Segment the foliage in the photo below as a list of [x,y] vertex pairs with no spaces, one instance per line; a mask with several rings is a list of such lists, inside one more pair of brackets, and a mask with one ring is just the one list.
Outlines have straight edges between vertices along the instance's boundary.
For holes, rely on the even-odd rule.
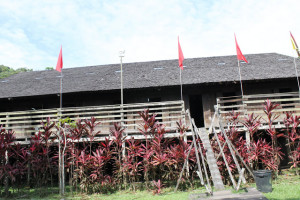
[[273,125],[275,120],[280,116],[278,114],[274,114],[273,112],[279,105],[280,104],[273,103],[269,100],[267,99],[264,104],[263,109],[264,107],[264,112],[267,116],[267,120],[269,128],[267,129],[267,133],[271,136],[272,150],[271,148],[272,154],[271,159],[269,163],[268,168],[274,170],[277,176],[278,174],[278,167],[282,158],[282,154],[280,150],[281,149],[278,145],[278,141],[277,139],[284,136],[284,134],[277,131]]
[[[271,102],[269,99],[263,105],[266,120],[264,122],[263,116],[255,116],[254,114],[250,114],[244,117],[239,117],[239,113],[234,112],[230,113],[228,121],[228,129],[225,133],[240,155],[241,155],[244,162],[249,165],[255,170],[264,169],[269,169],[274,171],[276,176],[278,175],[280,163],[284,156],[289,157],[290,159],[290,166],[295,169],[296,174],[299,175],[298,167],[300,160],[299,153],[300,155],[300,136],[299,131],[300,117],[295,116],[291,113],[286,113],[286,117],[284,121],[286,128],[282,130],[275,129],[275,122],[279,116],[275,112],[279,105]],[[217,138],[213,137],[211,141],[211,144],[217,158],[217,163],[222,176],[226,183],[230,183],[229,175],[223,158],[221,154],[220,148],[217,142]],[[223,134],[219,133],[217,135],[229,166],[231,173],[237,173],[237,168]],[[282,151],[283,146],[279,146],[284,144],[279,144],[277,139],[281,137],[286,137],[289,141],[287,145],[290,150],[289,155],[284,155]],[[236,128],[241,124],[245,126],[250,135],[250,140],[248,143],[245,138],[244,132],[241,132]],[[267,123],[267,129],[265,130],[260,128],[263,123]],[[243,167],[243,163],[238,163]]]
[[291,167],[296,169],[296,173],[299,177],[298,165],[299,167],[300,161],[300,136],[299,132],[298,127],[300,123],[300,117],[298,116],[294,116],[290,113],[286,113],[286,117],[284,120],[286,127],[287,133],[288,133],[286,137],[288,138],[288,146],[290,150],[290,155],[289,155]]
[[46,67],[45,70],[54,70],[54,68],[52,67]]
[[32,69],[23,68],[19,68],[15,70],[12,68],[2,65],[0,65],[0,79],[3,78],[4,78],[8,77],[14,74],[16,74],[22,72],[32,71]]
[[14,133],[11,131],[7,131],[2,127],[0,127],[0,164],[1,162],[0,169],[0,181],[4,183],[5,188],[5,192],[4,192],[7,197],[8,193],[9,185],[9,181],[12,182],[12,183],[16,181],[16,177],[19,170],[18,171],[17,165],[11,162],[10,161],[14,153],[13,150],[13,145],[12,145],[15,138],[14,137]]
[[153,194],[161,194],[163,186],[163,185],[160,180],[156,181],[153,181],[153,184],[155,189],[153,190]]

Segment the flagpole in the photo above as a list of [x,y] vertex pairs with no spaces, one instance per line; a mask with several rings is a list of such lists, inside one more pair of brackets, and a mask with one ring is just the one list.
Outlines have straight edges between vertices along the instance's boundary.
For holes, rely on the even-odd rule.
[[[59,136],[58,134],[59,138],[58,144],[59,156],[59,181],[60,195],[64,195],[63,194],[62,186],[63,188],[62,179],[62,165],[61,148],[61,125],[60,123]],[[61,123],[62,106],[62,73],[61,71],[60,78],[60,91],[59,95],[60,97],[60,101],[59,118],[59,122]]]
[[59,115],[58,124],[60,124],[58,132],[58,148],[59,160],[58,165],[59,187],[59,192],[61,196],[63,196],[65,192],[65,182],[64,163],[64,154],[66,146],[64,142],[64,146],[63,150],[61,145],[62,139],[62,134],[64,134],[64,140],[65,142],[66,140],[66,138],[64,132],[62,128],[62,100],[63,76],[62,70],[63,66],[62,51],[62,45],[61,47],[57,63],[56,68],[57,71],[60,72],[60,88],[59,97],[60,95]]
[[299,99],[300,97],[300,89],[299,78],[297,68],[296,59],[294,56],[294,65],[296,73],[297,80],[299,93]]
[[[64,196],[65,190],[65,172],[64,159],[64,155],[66,146],[64,145],[66,145],[65,136],[64,128],[62,126],[61,129],[62,127],[62,132],[60,133],[64,134],[64,137],[62,134],[61,136],[64,146],[63,144],[63,149],[61,153],[63,154],[61,156],[62,160],[61,158],[62,166],[62,172],[61,170],[62,176],[62,193]],[[63,101],[62,97],[63,85],[63,73],[61,68],[61,76],[60,97],[60,104],[61,116],[62,118],[62,113]]]
[[243,88],[241,74],[240,66],[240,62],[238,59],[238,68],[239,70],[240,82],[241,89],[242,99],[244,95],[243,92]]
[[182,84],[182,74],[181,70],[183,70],[183,62],[184,58],[180,44],[179,39],[179,35],[178,37],[178,53],[179,59],[178,57],[179,64],[180,76],[180,80],[181,96],[181,101],[183,101],[183,97]]
[[236,47],[237,55],[238,65],[240,80],[241,91],[242,97],[242,103],[243,101],[243,95],[244,97],[243,89],[242,80],[240,66],[240,60],[242,60],[246,62],[247,64],[248,62],[242,53],[236,39],[236,35],[234,33]]
[[60,83],[60,117],[59,115],[60,122],[60,126],[59,143],[59,160],[60,166],[59,170],[60,180],[60,194],[63,195],[64,195],[64,185],[65,187],[64,180],[64,151],[63,151],[61,146],[62,138],[62,133],[63,133],[61,124],[62,114],[62,98],[63,80],[63,75],[62,70],[61,68]]
[[180,80],[181,94],[181,101],[183,101],[183,96],[182,83],[182,71],[181,73],[182,70],[179,66],[180,74]]
[[63,74],[61,69],[60,85],[60,113],[62,110],[62,84],[63,84],[62,80]]
[[[123,128],[124,124],[124,113],[123,102],[124,104],[123,99],[123,77],[122,60],[123,56],[124,58],[125,50],[122,51],[119,51],[120,63],[120,74],[121,78],[120,76],[121,88],[121,103],[120,108],[121,114],[120,112],[121,116],[121,125]],[[124,159],[125,157],[125,142],[123,142],[122,145],[122,155]]]

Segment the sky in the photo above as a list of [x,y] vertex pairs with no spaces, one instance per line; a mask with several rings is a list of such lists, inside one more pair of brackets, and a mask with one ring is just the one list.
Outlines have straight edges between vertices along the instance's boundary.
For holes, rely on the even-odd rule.
[[182,50],[185,58],[220,56],[236,54],[234,39],[234,32],[243,54],[266,53],[274,52],[291,56],[297,56],[291,45],[289,31],[291,31],[296,41],[300,41],[300,20],[299,16],[300,0],[294,0],[150,0],[146,1],[140,0],[38,0],[0,0],[0,64],[15,68],[25,67],[35,70],[43,70],[47,67],[56,67],[59,51],[62,44],[64,68],[120,63],[119,50],[125,50],[124,63],[174,59],[178,59],[177,37],[179,36]]

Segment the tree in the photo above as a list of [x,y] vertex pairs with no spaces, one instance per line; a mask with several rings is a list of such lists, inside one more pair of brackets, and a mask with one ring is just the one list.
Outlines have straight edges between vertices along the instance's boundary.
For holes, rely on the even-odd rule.
[[54,70],[54,68],[52,67],[46,67],[45,70]]
[[0,79],[8,77],[14,74],[16,74],[22,72],[32,71],[32,69],[23,68],[19,68],[15,70],[14,69],[7,66],[1,65],[0,66]]

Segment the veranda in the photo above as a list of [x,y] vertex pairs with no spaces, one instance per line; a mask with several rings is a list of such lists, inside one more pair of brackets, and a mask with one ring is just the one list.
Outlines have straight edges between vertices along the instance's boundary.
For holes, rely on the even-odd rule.
[[[215,114],[211,119],[211,127],[207,130],[200,127],[195,127],[193,120],[185,110],[183,101],[163,102],[136,104],[89,107],[37,110],[13,112],[1,113],[1,123],[6,130],[15,130],[18,142],[25,145],[30,143],[33,136],[37,134],[42,126],[40,122],[50,118],[53,122],[58,123],[60,118],[63,119],[67,118],[71,120],[90,118],[93,117],[101,123],[96,132],[101,131],[93,140],[94,142],[101,141],[106,141],[107,138],[112,139],[116,139],[109,130],[114,127],[116,122],[121,124],[124,128],[124,134],[129,138],[133,137],[136,140],[147,140],[144,134],[142,134],[140,129],[144,122],[138,113],[146,109],[151,113],[156,115],[155,119],[164,127],[165,132],[162,138],[177,138],[183,135],[180,128],[184,128],[185,142],[188,138],[194,138],[196,135],[197,142],[202,141],[203,145],[198,146],[199,152],[202,149],[201,157],[203,158],[201,168],[199,158],[197,158],[198,166],[198,170],[196,170],[195,164],[190,163],[190,169],[195,170],[203,183],[204,178],[199,175],[199,171],[206,169],[205,159],[211,174],[213,183],[216,186],[214,169],[217,167],[215,160],[219,159],[221,152],[214,152],[210,149],[216,150],[210,145],[205,144],[205,139],[214,132],[228,132],[230,137],[232,125],[226,120],[232,116],[232,111],[238,113],[237,117],[241,119],[252,113],[260,115],[262,119],[265,119],[265,123],[261,123],[258,129],[265,130],[270,128],[263,110],[263,105],[268,98],[274,103],[278,103],[277,108],[273,110],[273,114],[277,116],[272,123],[272,128],[281,129],[286,127],[284,120],[287,113],[291,112],[295,115],[299,115],[300,106],[298,93],[281,93],[279,94],[272,94],[250,95],[231,97],[218,98],[216,107]],[[250,140],[248,128],[244,124],[240,124],[236,127],[239,132],[245,132],[247,141]],[[184,162],[189,159],[188,152],[192,146],[183,149],[182,160],[178,165],[183,165]],[[206,185],[210,187],[210,179],[205,172],[206,176]],[[234,180],[235,178],[231,177],[232,183],[234,187],[238,187]],[[82,138],[82,142],[88,141],[89,138]],[[167,160],[163,160],[159,165],[164,165]],[[137,176],[130,181],[138,181]],[[186,126],[178,127],[182,124],[177,122],[182,122]],[[243,180],[243,174],[238,170],[240,175]],[[120,148],[123,152],[124,148],[120,146]],[[185,166],[181,166],[182,172]],[[159,173],[162,173],[161,168],[160,166]],[[209,155],[209,151],[211,151],[212,155]],[[231,152],[232,156],[236,153]],[[195,142],[194,149],[197,146]],[[225,131],[221,131],[224,127]],[[225,125],[223,128],[221,124]],[[210,158],[211,156],[216,158]],[[154,130],[159,131],[159,129]]]

